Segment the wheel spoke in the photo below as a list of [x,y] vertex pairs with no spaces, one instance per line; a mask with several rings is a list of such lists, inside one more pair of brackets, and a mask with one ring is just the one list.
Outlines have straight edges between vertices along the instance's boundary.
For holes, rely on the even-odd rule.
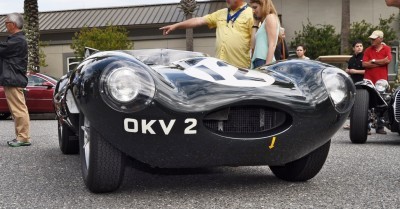
[[84,139],[83,148],[85,156],[86,165],[87,169],[89,169],[90,153],[90,122],[85,118],[84,122],[84,126],[81,127],[82,131],[83,129]]

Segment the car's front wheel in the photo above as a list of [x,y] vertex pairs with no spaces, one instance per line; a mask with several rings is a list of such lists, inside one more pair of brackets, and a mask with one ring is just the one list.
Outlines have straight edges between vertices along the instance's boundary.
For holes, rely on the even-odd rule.
[[58,122],[58,129],[59,147],[63,154],[77,154],[79,151],[79,143],[78,138],[76,135],[66,124],[59,121]]
[[126,156],[120,151],[115,148],[100,135],[94,128],[90,126],[90,121],[81,113],[79,122],[80,126],[79,138],[80,156],[82,168],[83,179],[87,187],[91,192],[98,193],[111,192],[119,188],[124,176]]
[[329,152],[331,140],[325,144],[304,157],[292,162],[282,166],[270,166],[270,168],[276,177],[288,181],[297,182],[302,181],[306,181],[316,176],[322,168],[325,162]]
[[357,89],[355,100],[350,118],[350,132],[349,130],[350,138],[351,142],[354,143],[359,144],[364,143],[367,141],[368,131],[368,123],[369,115],[368,117],[369,101],[369,93],[367,90],[363,89]]

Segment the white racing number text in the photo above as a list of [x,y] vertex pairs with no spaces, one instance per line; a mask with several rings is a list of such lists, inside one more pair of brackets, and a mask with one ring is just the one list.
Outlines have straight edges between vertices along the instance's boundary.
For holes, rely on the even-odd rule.
[[[124,121],[124,129],[126,132],[133,133],[152,134],[156,134],[156,133],[152,127],[158,123],[162,130],[165,135],[169,135],[173,128],[176,122],[176,119],[172,119],[168,122],[167,122],[163,120],[144,120],[146,119],[139,120],[131,118],[126,118]],[[191,118],[184,120],[186,127],[184,130],[184,134],[187,135],[197,134],[197,129],[196,131],[197,124],[197,120],[195,119],[189,119]]]

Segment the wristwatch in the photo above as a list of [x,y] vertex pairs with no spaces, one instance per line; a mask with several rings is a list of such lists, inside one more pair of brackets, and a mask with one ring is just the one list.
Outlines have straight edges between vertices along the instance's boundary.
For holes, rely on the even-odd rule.
[[374,65],[376,61],[377,60],[373,59],[371,61]]

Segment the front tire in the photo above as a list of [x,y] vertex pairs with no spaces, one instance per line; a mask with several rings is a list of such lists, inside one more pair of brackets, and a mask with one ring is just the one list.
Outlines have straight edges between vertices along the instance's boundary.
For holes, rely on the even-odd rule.
[[123,179],[125,168],[125,164],[126,156],[120,151],[115,148],[102,137],[90,124],[89,120],[82,114],[80,114],[80,126],[79,139],[80,155],[83,179],[88,189],[92,192],[97,193],[111,192],[118,189]]
[[65,124],[58,121],[58,129],[59,147],[63,154],[75,154],[79,153],[79,142],[78,138],[74,132]]
[[327,142],[327,143],[315,150],[309,154],[295,161],[289,163],[283,166],[270,166],[271,171],[273,172],[275,176],[283,180],[294,182],[306,181],[316,176],[322,168],[325,162],[329,152],[331,140]]
[[352,109],[352,113],[350,119],[350,139],[352,143],[361,144],[366,142],[367,141],[368,131],[368,121],[369,97],[369,93],[367,90],[363,89],[357,89],[355,100],[355,102]]

